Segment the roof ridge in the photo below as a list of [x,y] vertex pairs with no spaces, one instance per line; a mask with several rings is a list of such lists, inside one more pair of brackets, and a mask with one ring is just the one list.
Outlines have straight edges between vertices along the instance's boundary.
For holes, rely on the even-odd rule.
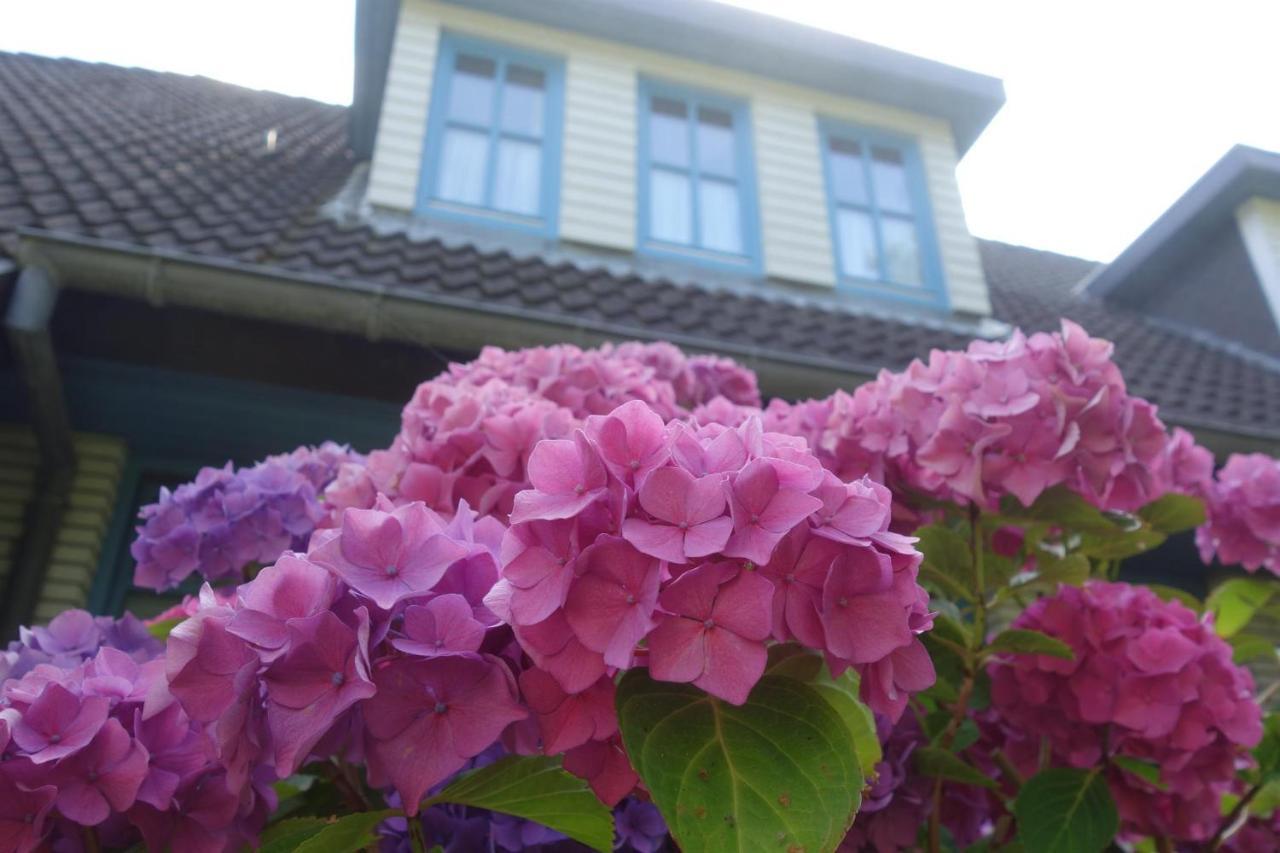
[[304,96],[291,94],[270,89],[259,89],[201,74],[193,74],[134,65],[122,65],[110,62],[67,56],[55,56],[24,51],[0,50],[0,62],[16,60],[33,60],[41,63],[79,66],[88,69],[105,69],[184,82],[198,81],[225,88],[228,94],[243,94],[253,96],[264,96],[296,102],[303,102],[320,107],[338,110],[349,110],[350,104],[336,104]]

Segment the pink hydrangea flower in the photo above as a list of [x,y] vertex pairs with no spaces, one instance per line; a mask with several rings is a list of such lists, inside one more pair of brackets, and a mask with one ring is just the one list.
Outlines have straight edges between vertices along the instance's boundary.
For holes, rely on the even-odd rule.
[[726,500],[723,478],[715,475],[696,477],[679,467],[667,467],[656,470],[645,481],[638,495],[639,504],[653,519],[628,518],[621,527],[624,538],[644,553],[675,563],[684,563],[722,551],[734,530],[734,522],[725,516]]
[[1215,559],[1226,565],[1237,564],[1252,572],[1264,567],[1274,574],[1280,575],[1280,461],[1261,453],[1231,455],[1212,482],[1200,480],[1204,460],[1192,461],[1192,479],[1203,486],[1206,494],[1207,520],[1197,531],[1196,539],[1202,559],[1207,563]]
[[389,511],[348,509],[344,515],[341,536],[330,537],[308,554],[311,560],[329,569],[346,584],[369,598],[381,609],[388,610],[400,601],[430,591],[453,562],[466,556],[466,549],[444,534],[444,522],[423,504],[415,502]]
[[374,673],[379,701],[365,704],[364,717],[371,741],[369,757],[371,777],[393,784],[401,796],[407,814],[414,815],[427,790],[463,767],[466,761],[490,746],[508,725],[524,718],[527,712],[518,704],[514,681],[502,662],[458,656],[443,656],[430,659],[396,661]]
[[1042,631],[1072,646],[1075,657],[1069,661],[1037,655],[1004,655],[990,666],[992,697],[1005,753],[1026,771],[1036,768],[1043,739],[1055,764],[1091,768],[1106,759],[1122,756],[1158,765],[1161,780],[1157,786],[1117,764],[1108,765],[1107,778],[1121,814],[1123,834],[1161,836],[1188,843],[1207,841],[1221,821],[1218,799],[1234,782],[1236,765],[1261,738],[1261,715],[1248,671],[1232,663],[1231,647],[1215,634],[1209,623],[1178,602],[1165,602],[1145,588],[1094,581],[1082,588],[1063,586],[1056,596],[1037,600],[1014,623],[1015,627]]
[[650,638],[649,668],[654,678],[659,680],[692,683],[710,693],[734,704],[744,704],[751,688],[763,673],[767,655],[763,641],[771,634],[772,585],[758,573],[741,570],[732,563],[719,562],[702,565],[685,573],[661,593],[661,605],[667,612]]

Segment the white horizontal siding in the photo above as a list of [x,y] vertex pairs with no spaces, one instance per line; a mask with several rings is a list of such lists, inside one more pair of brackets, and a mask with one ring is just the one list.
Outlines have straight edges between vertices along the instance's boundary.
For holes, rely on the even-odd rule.
[[824,182],[816,120],[811,109],[792,100],[760,97],[752,102],[752,114],[765,267],[766,273],[774,277],[831,287],[835,285],[833,249],[828,221]]
[[636,68],[605,53],[586,48],[569,52],[566,67],[565,115],[559,231],[562,239],[629,251],[635,247],[637,103]]
[[420,173],[431,87],[436,61],[440,29],[440,21],[424,3],[403,3],[397,26],[372,161],[367,198],[371,204],[402,210],[412,210],[415,205]]
[[1280,202],[1260,197],[1255,197],[1248,200],[1237,209],[1236,218],[1241,235],[1255,273],[1270,305],[1274,317],[1280,324]]
[[751,107],[765,270],[769,276],[831,288],[836,280],[816,118],[821,116],[902,133],[918,141],[930,198],[943,273],[952,308],[965,313],[989,314],[990,304],[975,241],[968,231],[955,177],[956,153],[949,125],[943,120],[883,105],[789,85],[778,81],[430,0],[405,0],[397,32],[387,88],[387,102],[380,123],[368,198],[375,204],[412,210],[416,197],[431,81],[440,30],[445,28],[555,53],[566,58],[565,114],[559,220],[561,239],[627,251],[635,248],[636,214],[637,81],[641,74],[713,90],[748,100]]

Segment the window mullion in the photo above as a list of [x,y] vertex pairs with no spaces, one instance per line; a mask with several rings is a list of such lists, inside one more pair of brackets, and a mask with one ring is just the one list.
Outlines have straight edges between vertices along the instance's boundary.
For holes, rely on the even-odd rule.
[[701,234],[700,191],[699,186],[700,170],[697,156],[696,133],[696,125],[698,110],[698,104],[693,99],[689,99],[689,120],[687,124],[687,143],[689,154],[689,188],[691,203],[691,225],[690,244],[699,248],[703,248]]
[[877,265],[880,280],[889,282],[887,260],[885,252],[881,221],[881,212],[878,199],[874,188],[871,163],[871,143],[865,139],[862,143],[862,158],[865,185],[867,192],[869,213],[872,219],[872,230],[876,245]]
[[494,192],[498,151],[501,135],[499,130],[503,96],[505,91],[506,59],[496,59],[495,64],[494,92],[491,104],[489,132],[489,149],[487,153],[484,196],[485,206],[491,209],[495,209]]

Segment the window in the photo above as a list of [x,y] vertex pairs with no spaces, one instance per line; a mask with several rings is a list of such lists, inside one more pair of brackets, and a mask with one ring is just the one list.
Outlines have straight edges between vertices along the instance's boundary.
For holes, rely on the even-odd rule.
[[914,142],[887,134],[822,123],[822,140],[830,218],[839,281],[844,287],[936,305],[946,302],[922,170]]
[[440,56],[433,92],[419,195],[419,212],[509,226],[554,237],[558,202],[563,70],[559,60],[445,33],[442,37]]
[[642,80],[640,94],[639,240],[642,251],[752,271],[759,270],[759,257],[753,169],[746,105],[737,101]]

